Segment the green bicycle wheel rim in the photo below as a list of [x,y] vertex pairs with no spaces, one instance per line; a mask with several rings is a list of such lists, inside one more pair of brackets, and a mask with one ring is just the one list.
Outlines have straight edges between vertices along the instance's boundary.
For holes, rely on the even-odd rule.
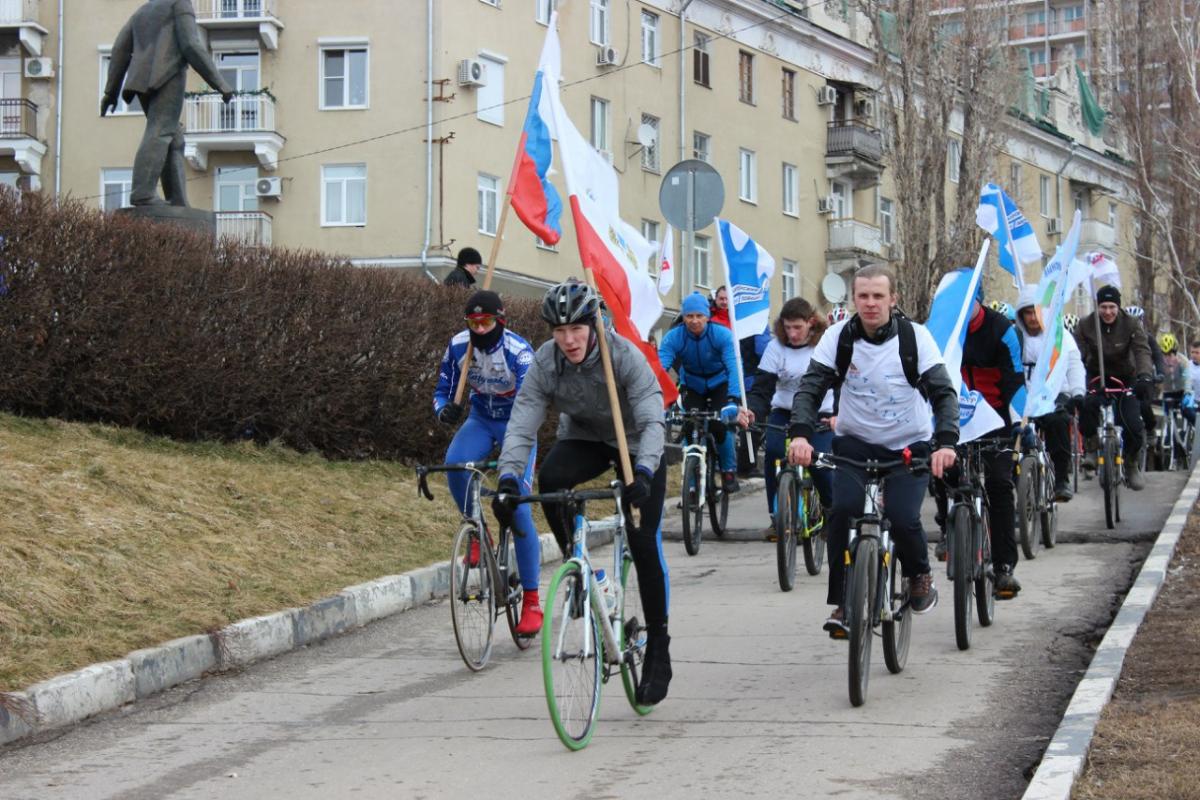
[[[583,736],[577,738],[570,735],[565,729],[554,693],[554,682],[552,672],[553,654],[557,635],[553,628],[545,624],[542,633],[542,661],[545,696],[553,727],[560,740],[569,750],[576,751],[583,749],[588,745],[595,731],[602,689],[602,684],[598,681],[592,719]],[[549,602],[555,602],[561,581],[572,573],[582,573],[581,567],[576,562],[566,562],[556,571],[548,587],[547,598]],[[593,616],[592,625],[595,644],[600,647],[600,639],[596,621]],[[547,621],[554,619],[555,609],[547,608]],[[601,656],[597,653],[597,660]]]

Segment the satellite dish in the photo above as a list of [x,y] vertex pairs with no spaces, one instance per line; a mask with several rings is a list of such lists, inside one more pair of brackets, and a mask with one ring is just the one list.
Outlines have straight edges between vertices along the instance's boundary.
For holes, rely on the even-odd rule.
[[831,273],[825,276],[821,284],[821,289],[824,296],[827,301],[834,304],[838,304],[844,301],[846,296],[846,291],[845,280],[839,275]]
[[650,124],[640,124],[636,132],[637,141],[644,147],[652,147],[656,141],[655,129]]

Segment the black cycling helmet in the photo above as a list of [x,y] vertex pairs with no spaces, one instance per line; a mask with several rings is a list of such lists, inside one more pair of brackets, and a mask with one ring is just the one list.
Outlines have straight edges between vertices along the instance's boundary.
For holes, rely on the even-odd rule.
[[564,325],[590,323],[595,317],[601,305],[599,296],[594,290],[585,284],[575,281],[568,281],[551,287],[544,296],[541,312],[544,319],[553,327]]

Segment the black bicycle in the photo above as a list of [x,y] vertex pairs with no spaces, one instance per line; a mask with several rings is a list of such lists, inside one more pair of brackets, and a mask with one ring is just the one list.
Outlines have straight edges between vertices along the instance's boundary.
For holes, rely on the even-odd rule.
[[958,485],[947,485],[949,504],[946,517],[947,575],[953,586],[955,633],[957,647],[962,651],[970,648],[975,614],[982,627],[990,626],[994,620],[995,603],[988,501],[985,486],[985,465],[987,457],[1012,450],[997,443],[975,441],[958,446]]
[[[823,508],[809,469],[788,463],[786,458],[766,467],[776,469],[777,487],[773,512],[777,559],[777,578],[782,591],[790,591],[794,588],[796,568],[797,542],[802,549],[806,572],[812,576],[820,574],[825,558],[826,542],[824,528],[825,520]],[[760,422],[752,427],[762,431],[772,429],[785,431],[785,427]],[[818,428],[818,432],[827,432],[830,428],[823,422]],[[788,438],[785,442],[785,452],[790,442]]]
[[[1016,460],[1016,501],[1015,506],[1021,550],[1027,560],[1034,559],[1042,546],[1052,548],[1056,545],[1057,527],[1057,504],[1054,488],[1056,480],[1053,464],[1039,430],[1031,447],[1013,455]],[[1029,424],[1037,426],[1032,420]]]
[[703,526],[703,511],[706,504],[713,532],[718,538],[725,535],[727,525],[729,498],[719,477],[718,452],[714,434],[709,430],[712,424],[720,421],[720,415],[712,411],[673,409],[667,416],[668,424],[682,424],[683,464],[681,497],[683,541],[688,555],[697,555],[701,546]]
[[1118,399],[1132,395],[1132,391],[1119,379],[1108,377],[1108,386],[1100,390],[1098,377],[1092,379],[1089,393],[1102,395],[1101,426],[1099,432],[1100,447],[1097,456],[1097,472],[1103,492],[1106,528],[1115,529],[1115,523],[1120,521],[1120,487],[1125,481],[1123,454],[1123,430],[1116,423],[1115,407]]

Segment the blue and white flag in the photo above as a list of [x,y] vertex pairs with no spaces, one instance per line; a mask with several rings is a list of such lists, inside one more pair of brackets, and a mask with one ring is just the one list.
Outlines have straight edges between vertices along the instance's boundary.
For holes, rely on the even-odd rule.
[[981,276],[990,243],[985,240],[974,269],[964,268],[947,273],[940,281],[934,296],[926,327],[941,350],[950,379],[959,393],[960,425],[959,442],[968,442],[1003,426],[1003,419],[988,403],[980,392],[966,388],[963,384],[961,370],[963,351],[971,308]]
[[717,219],[723,260],[726,268],[729,299],[729,315],[735,340],[757,335],[767,327],[770,321],[770,282],[775,270],[775,261],[771,255],[740,229],[728,221]]
[[1038,285],[1038,301],[1043,310],[1047,340],[1047,344],[1043,347],[1030,379],[1026,415],[1035,418],[1054,411],[1056,398],[1066,375],[1067,360],[1064,354],[1064,337],[1071,335],[1065,331],[1063,310],[1066,301],[1075,287],[1085,280],[1092,268],[1090,262],[1075,259],[1080,237],[1081,215],[1077,209],[1074,216],[1072,227],[1048,264]]
[[976,223],[997,240],[999,265],[1013,275],[1019,288],[1025,286],[1021,264],[1040,262],[1043,254],[1033,227],[1019,210],[1015,202],[999,186],[988,182],[983,187],[976,213]]

